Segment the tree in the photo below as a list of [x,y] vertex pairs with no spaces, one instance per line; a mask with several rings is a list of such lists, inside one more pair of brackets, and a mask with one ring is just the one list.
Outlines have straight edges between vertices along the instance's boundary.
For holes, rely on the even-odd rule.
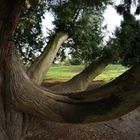
[[[82,56],[84,56],[89,53],[89,54],[88,58],[87,56],[85,60],[89,60],[92,61],[97,58],[97,51],[99,54],[99,51],[101,47],[98,47],[101,42],[102,37],[101,32],[101,22],[102,18],[101,11],[95,11],[93,10],[97,8],[97,6],[93,6],[88,8],[84,8],[76,5],[73,2],[69,1],[65,3],[60,3],[56,5],[51,6],[53,11],[55,15],[55,19],[54,23],[56,27],[55,27],[53,35],[50,38],[45,50],[44,51],[34,62],[28,70],[27,72],[30,77],[35,83],[40,84],[43,80],[43,79],[51,65],[60,47],[67,44],[67,46],[72,46],[74,49],[74,46],[82,46],[74,50],[82,50],[79,52],[82,52]],[[64,42],[69,38],[71,39],[64,44]],[[92,57],[89,59],[89,56]]]
[[67,32],[60,32],[56,33],[56,34],[52,36],[47,45],[44,51],[43,52],[34,62],[29,68],[27,71],[28,74],[32,80],[34,82],[38,84],[41,84],[43,80],[43,79],[50,67],[60,47],[63,42],[67,40],[69,35],[68,34]]
[[[75,9],[77,9],[74,7],[73,9],[71,6],[71,2],[67,1],[69,2],[64,3],[60,1],[57,2],[59,3],[55,2],[58,4],[54,4],[50,6],[52,10],[56,15],[56,24],[55,22],[56,28],[54,32],[55,32],[50,39],[46,48],[42,54],[36,60],[31,66],[28,70],[28,74],[35,83],[40,84],[41,84],[42,81],[44,77],[51,65],[59,49],[64,42],[65,41],[68,39],[69,35],[69,27],[66,26],[70,26],[72,24],[72,20],[74,23],[77,18],[77,13]],[[63,13],[63,18],[61,18],[62,16],[62,14],[60,14],[60,9],[65,7],[69,9],[71,8],[71,11],[70,11],[66,9]],[[66,14],[64,14],[65,12],[71,17],[67,18],[69,17],[66,18]]]
[[[132,1],[123,1],[125,2],[121,4],[116,7],[117,12],[123,17],[123,21],[121,21],[121,23],[120,27],[116,28],[115,33],[115,37],[110,40],[110,45],[111,43],[113,53],[117,56],[114,57],[114,61],[128,67],[131,67],[135,65],[140,62],[139,49],[139,34],[140,24],[139,20],[136,19],[135,15],[139,14],[139,1],[135,1],[135,2],[136,10],[134,14],[131,10],[131,7]],[[136,3],[138,3],[138,7],[136,4]]]
[[71,34],[72,34],[72,39],[66,44],[67,43],[63,44],[70,49],[70,54],[71,54],[73,58],[73,54],[74,55],[86,64],[88,64],[93,63],[91,62],[95,60],[100,56],[101,56],[103,49],[106,46],[104,45],[103,44],[103,32],[104,28],[102,24],[104,19],[103,16],[103,11],[105,10],[98,11],[93,10],[93,7],[88,8],[90,9],[84,11],[82,14],[82,18],[79,19],[78,22],[75,23],[76,25]]
[[140,25],[139,21],[137,21],[133,15],[129,15],[128,20],[124,19],[126,20],[122,21],[121,26],[120,28],[116,29],[116,35],[114,39],[112,40],[112,44],[114,51],[115,54],[117,54],[116,57],[116,61],[117,61],[123,65],[130,67],[138,63],[139,63],[139,51],[140,51],[138,46],[139,42],[139,33]]
[[21,12],[20,17],[20,21],[16,29],[13,40],[14,40],[18,49],[23,62],[26,66],[32,64],[32,63],[37,57],[39,53],[41,53],[45,45],[46,39],[47,38],[43,37],[42,30],[42,19],[44,18],[44,14],[47,10],[48,6],[46,3],[46,0],[39,1],[37,0],[32,1],[32,0],[30,2],[32,6],[31,7],[29,10],[22,9]]
[[64,48],[68,46],[72,51],[73,56],[74,54],[80,58],[81,57],[86,63],[90,63],[83,71],[71,79],[63,83],[50,87],[48,89],[56,93],[66,94],[68,93],[84,91],[87,88],[94,78],[99,75],[112,60],[112,54],[108,52],[108,54],[103,54],[101,53],[105,52],[105,48],[101,47],[102,41],[102,21],[101,23],[102,18],[101,13],[97,11],[96,12],[92,11],[90,8],[84,12],[81,19],[76,23],[78,26],[77,28],[76,25],[72,33],[72,39],[68,41],[70,42],[64,44]]
[[[37,133],[32,129],[36,126],[38,126],[38,133],[40,129],[42,135],[45,134],[41,131],[45,130],[45,121],[44,122],[44,126],[36,124],[40,123],[42,119],[44,120],[49,120],[57,122],[77,123],[81,123],[96,122],[108,120],[115,118],[127,113],[140,105],[139,85],[140,77],[139,73],[140,65],[133,67],[115,80],[108,84],[98,89],[89,91],[85,94],[81,93],[77,93],[73,95],[70,94],[66,96],[54,94],[39,87],[32,83],[28,76],[26,74],[19,62],[19,60],[15,52],[15,44],[11,40],[17,24],[19,16],[19,12],[25,1],[18,1],[0,0],[0,18],[1,16],[0,25],[0,67],[0,108],[0,140],[13,140],[27,139],[31,133]],[[34,119],[34,123],[30,124],[30,119]],[[37,136],[38,140],[45,136]],[[30,133],[28,133],[30,128]]]
[[63,83],[58,84],[54,86],[49,87],[48,89],[54,92],[54,93],[61,94],[59,93],[64,94],[73,93],[78,92],[85,91],[89,85],[93,80],[97,76],[102,73],[105,68],[112,60],[112,55],[108,56],[106,55],[104,55],[102,56],[96,60],[95,60],[81,72],[75,76],[71,79]]

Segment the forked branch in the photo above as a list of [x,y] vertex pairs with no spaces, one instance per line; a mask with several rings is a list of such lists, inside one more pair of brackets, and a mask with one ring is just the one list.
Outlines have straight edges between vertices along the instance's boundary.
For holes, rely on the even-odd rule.
[[[108,120],[119,117],[122,115],[127,113],[134,109],[140,105],[140,89],[139,85],[140,75],[139,76],[140,65],[137,66],[129,70],[121,76],[109,84],[105,86],[98,90],[98,92],[95,92],[96,96],[94,98],[94,90],[87,93],[87,97],[82,93],[77,94],[77,97],[78,98],[72,99],[71,97],[59,95],[56,95],[48,91],[46,91],[37,86],[32,83],[20,65],[16,56],[11,50],[8,58],[4,71],[6,75],[6,81],[8,80],[9,87],[11,94],[13,94],[17,105],[17,109],[39,117],[40,118],[44,119],[58,122],[71,123],[81,123],[98,122]],[[102,90],[102,88],[106,88],[111,89],[116,89],[116,91],[110,90],[106,91],[107,89]],[[97,99],[98,93],[101,97]],[[124,82],[128,82],[125,85]],[[128,87],[125,86],[129,86],[129,92]],[[118,83],[122,83],[122,85]],[[80,95],[84,95],[83,97]]]
[[70,80],[66,82],[58,84],[49,88],[49,90],[50,90],[55,93],[58,94],[64,94],[62,95],[66,94],[71,93],[73,92],[75,94],[77,92],[81,92],[86,90],[86,89],[92,81],[97,76],[102,73],[102,72],[108,64],[112,61],[112,57],[110,56],[105,55],[103,56],[102,56],[98,59],[94,61],[86,68],[81,72],[75,76]]

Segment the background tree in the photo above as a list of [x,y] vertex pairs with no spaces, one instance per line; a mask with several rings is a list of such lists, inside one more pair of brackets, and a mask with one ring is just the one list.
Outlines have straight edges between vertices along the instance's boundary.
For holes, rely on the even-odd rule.
[[[75,57],[76,55],[77,59],[78,59],[88,64],[97,59],[100,55],[102,51],[105,46],[103,44],[103,36],[104,38],[103,31],[104,29],[102,21],[103,21],[103,11],[96,11],[91,8],[90,8],[82,13],[82,17],[74,24],[76,24],[71,34],[73,34],[72,35],[69,41],[63,44],[64,49],[69,48],[69,54],[73,57]],[[62,52],[62,56],[64,56]],[[62,58],[63,60],[63,57]]]
[[[96,32],[94,35],[94,39],[95,37],[99,39],[99,33],[97,27],[99,28],[101,24],[100,22],[101,20],[100,15],[101,17],[101,12],[105,7],[105,5],[97,5],[95,4],[87,7],[83,6],[83,1],[81,4],[81,2],[77,4],[73,3],[76,1],[69,1],[63,2],[59,1],[55,3],[54,3],[50,6],[51,10],[54,14],[55,19],[54,22],[55,27],[54,30],[50,36],[49,42],[48,43],[44,51],[34,62],[28,70],[28,74],[35,83],[40,84],[41,84],[42,81],[53,61],[59,49],[64,42],[65,41],[69,38],[74,38],[74,36],[78,43],[77,36],[78,34],[82,33],[81,38],[79,36],[79,41],[82,41],[84,38],[88,38],[85,42],[89,39],[90,44],[88,44],[84,43],[80,44],[84,46],[88,45],[92,47],[89,48],[92,48],[94,44],[95,45],[97,45],[93,47],[96,48],[99,43],[100,42],[96,40],[98,43],[95,44],[95,42],[95,38],[94,40],[94,42],[92,41],[93,37],[92,38],[90,38],[91,32],[91,30],[89,34],[89,27],[93,27],[91,28]],[[91,17],[91,12],[94,16]],[[93,45],[91,46],[91,44],[94,43]],[[92,24],[94,21],[94,25]],[[83,28],[85,28],[84,32]],[[87,34],[87,36],[85,35],[83,34]],[[98,37],[96,36],[98,33]],[[93,11],[97,10],[96,11],[96,12]],[[74,34],[75,31],[75,35]]]
[[20,18],[20,22],[17,27],[16,30],[14,37],[14,41],[16,42],[16,45],[19,51],[21,57],[25,65],[32,63],[36,58],[43,50],[45,43],[46,45],[46,40],[42,33],[42,20],[44,19],[44,15],[48,8],[47,3],[46,5],[47,1],[45,0],[40,0],[42,1],[37,0],[33,1],[31,0],[30,2],[32,6],[31,7],[29,10],[26,10],[22,9],[21,12]]
[[[140,49],[139,44],[140,24],[139,19],[138,21],[133,13],[132,15],[131,8],[131,3],[130,3],[126,1],[126,3],[119,5],[117,8],[118,13],[119,13],[123,16],[123,20],[121,23],[120,27],[117,28],[115,32],[115,38],[110,41],[113,47],[112,48],[113,53],[116,54],[114,62],[115,61],[117,61],[117,63],[120,63],[126,66],[131,67],[134,65],[138,64],[140,61],[140,54],[139,56]],[[139,9],[139,5],[136,10],[135,14],[137,14]]]
[[67,94],[67,93],[83,91],[86,89],[95,77],[102,73],[105,68],[112,60],[112,54],[110,53],[106,53],[105,50],[105,46],[102,46],[103,37],[102,32],[103,28],[102,23],[103,19],[102,14],[103,11],[93,11],[93,9],[89,8],[89,9],[81,13],[82,14],[80,19],[75,23],[74,29],[71,34],[73,34],[72,35],[68,42],[64,43],[61,50],[62,52],[62,59],[66,57],[63,52],[64,52],[64,49],[69,48],[71,56],[75,58],[80,59],[86,63],[87,67],[80,73],[75,76],[71,79],[63,83],[50,87],[49,90],[50,90],[56,93]]

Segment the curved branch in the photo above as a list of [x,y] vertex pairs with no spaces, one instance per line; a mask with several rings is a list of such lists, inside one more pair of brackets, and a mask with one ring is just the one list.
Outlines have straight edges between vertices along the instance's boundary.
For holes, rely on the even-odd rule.
[[105,68],[112,60],[111,56],[103,56],[98,59],[94,61],[86,68],[80,73],[75,76],[70,80],[66,82],[50,87],[49,90],[57,94],[66,94],[74,92],[74,93],[76,92],[80,92],[86,90],[86,89],[95,77],[96,77],[100,74],[102,73],[102,72]]
[[114,80],[101,87],[94,90],[87,91],[85,95],[84,93],[86,92],[77,93],[73,94],[71,93],[66,95],[74,99],[77,99],[82,100],[80,99],[87,101],[93,101],[93,98],[95,102],[95,99],[98,100],[121,93],[127,92],[132,90],[138,87],[139,87],[140,81],[140,75],[139,73],[140,69],[140,65],[137,65],[135,66],[118,77]]
[[[4,33],[0,37],[1,44],[0,45],[0,66],[2,67],[3,79],[2,84],[6,85],[6,94],[10,94],[12,98],[12,103],[16,103],[16,107],[20,110],[47,120],[55,121],[60,122],[77,123],[81,123],[96,122],[103,121],[115,118],[127,113],[140,105],[140,73],[139,75],[140,68],[140,64],[127,72],[123,75],[116,79],[115,82],[109,85],[107,89],[116,89],[115,93],[111,92],[102,91],[102,96],[109,97],[98,101],[87,102],[83,98],[81,104],[78,100],[73,101],[69,96],[56,95],[48,91],[45,91],[31,82],[19,63],[17,58],[14,52],[12,46],[6,44],[8,39],[12,36],[14,31],[17,20],[18,14],[17,10],[19,10],[18,5],[12,12],[6,11],[6,13],[10,14],[10,19],[12,16],[12,23],[4,25],[7,22],[0,22],[0,33]],[[90,97],[93,100],[94,91],[90,91],[87,95],[87,101]],[[125,85],[124,82],[128,82]],[[128,92],[128,86],[130,87]],[[100,93],[100,90],[97,92]],[[76,94],[79,96],[80,94]],[[85,95],[81,98],[85,97]]]
[[67,32],[60,32],[56,33],[54,36],[53,35],[50,39],[45,49],[42,54],[38,57],[27,71],[27,72],[29,76],[32,80],[34,82],[38,84],[42,84],[40,83],[44,80],[43,79],[51,65],[59,49],[64,42],[65,41],[67,40],[69,35],[68,34]]
[[[140,89],[139,84],[140,74],[139,76],[140,65],[133,68],[124,74],[115,81],[123,81],[122,78],[123,80],[126,76],[125,75],[129,76],[128,73],[131,74],[130,78],[128,81],[133,77],[133,81],[134,83],[128,91],[127,88],[120,90],[116,90],[120,92],[115,92],[115,94],[110,94],[108,98],[97,101],[91,102],[84,101],[83,99],[81,103],[80,104],[79,100],[74,100],[67,96],[57,95],[54,94],[48,91],[45,91],[31,82],[26,74],[23,70],[19,63],[17,58],[14,53],[10,52],[10,54],[8,51],[8,56],[6,60],[4,74],[5,72],[5,84],[8,84],[11,94],[13,94],[16,102],[17,109],[21,110],[39,117],[40,118],[44,119],[58,122],[71,123],[83,123],[96,122],[108,120],[118,117],[127,113],[134,109],[140,105]],[[88,93],[89,96],[92,92],[93,95],[94,93],[95,92],[91,91],[90,90],[90,94]],[[2,55],[6,55],[3,52]],[[5,59],[4,57],[4,61],[5,63]]]

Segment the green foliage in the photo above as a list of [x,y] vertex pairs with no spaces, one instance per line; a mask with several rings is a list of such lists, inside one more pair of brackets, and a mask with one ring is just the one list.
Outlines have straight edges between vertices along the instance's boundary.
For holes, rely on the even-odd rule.
[[92,10],[92,12],[95,11],[103,11],[107,4],[109,4],[109,1],[111,0],[94,0],[96,1],[91,0],[85,1],[87,0],[66,0],[62,1],[60,0],[54,1],[50,0],[50,5],[49,3],[50,10],[53,14],[55,18],[54,23],[55,27],[55,31],[69,31],[70,33],[73,32],[73,31],[77,25],[78,22],[76,21],[79,21],[79,17],[81,20],[81,18],[86,11]]
[[[51,31],[50,36],[55,33],[59,31],[65,31],[69,32],[70,36],[71,37],[75,38],[76,34],[74,33],[79,32],[78,35],[80,35],[82,31],[80,30],[87,24],[86,19],[86,13],[87,15],[87,20],[89,17],[89,15],[87,11],[92,11],[94,16],[95,15],[95,11],[103,11],[106,6],[109,2],[111,0],[94,0],[96,1],[90,0],[61,0],[41,0],[43,1],[35,0],[30,0],[31,4],[31,8],[28,10],[22,9],[21,11],[20,22],[17,28],[14,38],[17,47],[21,55],[21,57],[25,63],[29,62],[33,62],[36,58],[43,50],[46,44],[46,39],[42,35],[41,23],[44,16],[43,16],[46,11],[49,10],[54,14],[55,19],[54,23],[55,27],[54,31]],[[80,40],[83,38],[86,38],[86,34],[82,36]],[[87,29],[86,30],[91,27],[85,27]]]
[[122,20],[120,28],[117,28],[115,34],[115,38],[111,40],[110,39],[110,44],[113,46],[112,49],[114,56],[114,61],[122,64],[129,67],[138,64],[136,63],[140,63],[140,46],[139,48],[140,42],[140,22],[137,20],[136,20],[135,16],[131,14],[130,7],[131,3],[128,3],[128,7],[126,3],[125,6],[128,8],[122,7],[124,8],[120,7],[123,9],[123,12],[120,12],[121,10],[119,11],[123,16],[123,22]]
[[43,16],[47,9],[46,0],[39,1],[37,0],[32,0],[30,1],[31,5],[31,8],[28,10],[23,9],[21,10],[20,21],[16,30],[15,34],[14,39],[16,43],[16,45],[20,53],[24,63],[35,61],[34,60],[37,56],[35,55],[39,52],[41,52],[44,45],[45,41],[42,34],[42,19],[44,18]]
[[71,57],[73,58],[69,60],[71,65],[78,65],[82,64],[82,62],[79,58],[75,57]]
[[101,45],[102,45],[103,38],[102,31],[103,30],[102,23],[103,19],[102,14],[100,11],[92,11],[92,9],[89,9],[83,13],[83,17],[77,22],[77,27],[73,32],[73,45],[71,50],[71,54],[75,55],[79,57],[79,59],[82,59],[85,63],[89,63],[96,59],[101,53],[102,49]]
[[79,59],[80,62],[84,61],[85,63],[89,63],[96,59],[100,55],[103,48],[101,47],[103,38],[102,31],[103,27],[102,26],[103,17],[102,15],[105,8],[108,3],[109,5],[109,0],[88,1],[88,2],[83,0],[83,1],[79,0],[75,1],[76,0],[71,0],[61,1],[58,0],[54,2],[50,0],[50,10],[53,14],[55,18],[54,23],[55,27],[54,31],[49,34],[54,34],[57,32],[61,31],[65,31],[69,33],[69,37],[68,41],[63,44],[59,51],[57,55],[57,58],[61,58],[61,62],[62,61],[66,58],[66,54],[65,51],[68,47],[70,51],[69,53],[75,60],[75,55],[77,60]]
[[102,22],[103,20],[102,11],[95,11],[94,9],[90,8],[87,9],[81,13],[77,20],[74,22],[74,26],[71,28],[70,37],[68,41],[64,43],[58,54],[59,55],[61,55],[62,60],[65,56],[64,50],[67,48],[69,48],[70,52],[69,54],[73,57],[75,58],[75,55],[79,60],[80,61],[84,61],[85,63],[89,63],[96,59],[100,54],[101,56],[101,52],[103,48],[101,47],[103,39],[102,29],[103,31]]
[[66,66],[70,66],[71,64],[69,58],[65,58],[61,63],[61,65]]
[[130,15],[131,11],[131,6],[133,5],[134,7],[134,4],[136,8],[135,13],[135,14],[139,14],[140,12],[140,1],[138,0],[124,0],[120,1],[123,2],[117,6],[116,7],[117,12],[121,15],[124,15],[129,13]]

